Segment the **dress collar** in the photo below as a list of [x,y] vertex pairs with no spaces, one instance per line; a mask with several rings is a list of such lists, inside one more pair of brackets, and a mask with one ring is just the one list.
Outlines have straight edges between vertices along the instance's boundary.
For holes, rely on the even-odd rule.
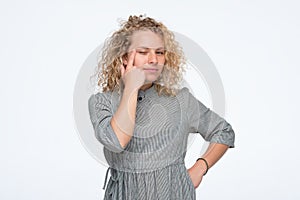
[[149,88],[145,90],[141,90],[141,88],[138,92],[137,98],[138,102],[142,102],[143,101],[149,97],[153,96],[153,95],[155,92],[155,88],[153,83],[152,82],[152,86]]

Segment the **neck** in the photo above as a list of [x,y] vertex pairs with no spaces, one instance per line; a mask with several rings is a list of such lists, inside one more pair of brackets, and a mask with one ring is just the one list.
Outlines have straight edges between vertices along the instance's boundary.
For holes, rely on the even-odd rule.
[[153,82],[145,84],[141,87],[140,86],[140,90],[146,91],[144,90],[148,89],[153,86]]

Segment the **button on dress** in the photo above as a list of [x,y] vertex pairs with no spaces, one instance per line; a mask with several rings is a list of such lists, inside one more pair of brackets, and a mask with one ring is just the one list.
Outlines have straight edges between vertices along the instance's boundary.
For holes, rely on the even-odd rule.
[[[124,149],[120,144],[117,137],[110,124],[111,118],[118,108],[121,96],[115,91],[92,94],[88,102],[90,118],[95,132],[95,136],[99,142],[103,145],[104,154],[109,167],[106,174],[104,186],[105,192],[103,200],[196,200],[196,192],[184,162],[187,149],[188,134],[193,133],[198,133],[207,141],[214,143],[218,143],[225,144],[232,148],[234,147],[235,134],[230,124],[216,113],[208,108],[191,94],[186,87],[180,89],[176,96],[158,95],[154,85],[144,91],[139,89],[138,96],[135,126],[133,136]],[[110,172],[110,177],[107,183],[108,172]]]

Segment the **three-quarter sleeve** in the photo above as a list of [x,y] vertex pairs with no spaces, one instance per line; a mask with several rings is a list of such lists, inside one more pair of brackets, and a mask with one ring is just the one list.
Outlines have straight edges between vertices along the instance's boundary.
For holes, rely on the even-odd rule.
[[199,133],[203,137],[205,141],[209,141],[211,143],[219,143],[224,144],[229,146],[229,148],[234,148],[235,135],[234,131],[229,123],[223,118],[209,108],[208,108],[191,94],[186,87],[188,94],[188,111],[189,133]]
[[116,135],[111,126],[110,122],[113,115],[111,107],[111,103],[104,93],[99,93],[95,94],[92,94],[89,99],[88,102],[88,107],[89,111],[90,119],[93,125],[95,135],[98,141],[102,144],[109,150],[116,153],[120,153],[125,150],[124,149],[120,144],[118,139]]

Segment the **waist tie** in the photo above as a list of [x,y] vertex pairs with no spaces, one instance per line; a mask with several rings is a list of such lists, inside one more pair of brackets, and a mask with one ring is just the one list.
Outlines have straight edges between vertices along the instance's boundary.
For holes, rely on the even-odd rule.
[[[122,194],[123,178],[123,172],[116,170],[110,167],[107,170],[104,183],[103,190],[106,188],[105,195],[105,199],[122,200],[123,198]],[[109,181],[107,187],[106,186],[109,170],[111,170],[111,176]]]
[[[117,170],[113,168],[109,167],[107,168],[104,184],[103,189],[104,191],[106,187],[105,195],[105,199],[120,200],[124,199],[123,198],[122,194],[123,190],[124,175],[124,171]],[[165,167],[169,167],[173,165],[177,165],[184,164],[184,161],[180,160],[177,160],[177,161],[173,163],[170,165],[165,166]],[[106,186],[107,182],[108,174],[111,169],[111,176],[109,181],[107,187]]]
[[106,185],[107,181],[107,178],[110,168],[109,166],[108,169],[107,169],[105,178],[104,185],[102,189],[105,190]]

